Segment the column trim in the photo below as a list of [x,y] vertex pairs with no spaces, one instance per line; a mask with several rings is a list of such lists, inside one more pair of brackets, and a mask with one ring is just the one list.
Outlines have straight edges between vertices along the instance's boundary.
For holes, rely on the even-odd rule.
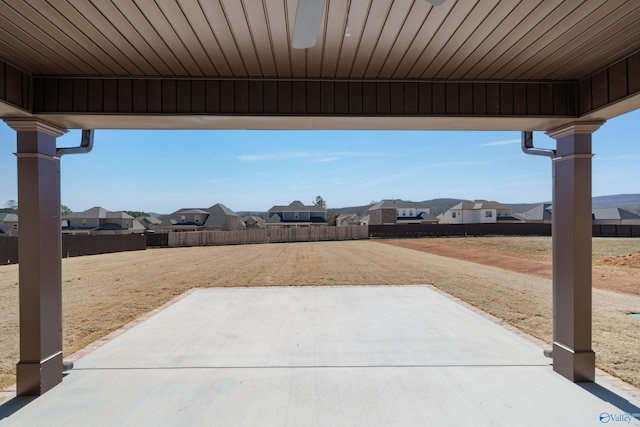
[[567,136],[571,136],[577,134],[592,134],[602,126],[606,122],[602,121],[590,121],[588,122],[574,122],[545,132],[548,136],[556,140],[563,138]]
[[39,119],[28,117],[22,118],[7,118],[3,119],[7,125],[16,131],[27,132],[29,131],[34,132],[39,132],[55,138],[62,136],[67,132],[67,129],[60,127],[48,122]]
[[578,159],[590,159],[594,157],[594,154],[588,153],[590,154],[573,154],[564,156],[556,157],[552,159],[552,162],[558,162],[567,160]]
[[40,153],[13,153],[16,157],[21,158],[36,158],[44,160],[59,161],[60,159],[59,157],[53,156],[48,155]]

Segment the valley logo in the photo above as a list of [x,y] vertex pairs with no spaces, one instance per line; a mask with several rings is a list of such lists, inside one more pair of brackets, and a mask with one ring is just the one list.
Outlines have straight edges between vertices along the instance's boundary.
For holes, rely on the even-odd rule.
[[622,413],[614,414],[606,412],[602,412],[599,416],[600,422],[604,424],[611,422],[622,422],[629,423],[635,419],[640,419],[640,413]]

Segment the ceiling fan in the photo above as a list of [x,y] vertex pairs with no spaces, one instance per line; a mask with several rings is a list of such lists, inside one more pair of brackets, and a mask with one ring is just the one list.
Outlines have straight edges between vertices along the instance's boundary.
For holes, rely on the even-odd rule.
[[[326,0],[298,0],[298,2],[294,24],[292,48],[303,49],[312,47],[315,45],[325,8]],[[441,5],[446,0],[425,0],[434,6]]]

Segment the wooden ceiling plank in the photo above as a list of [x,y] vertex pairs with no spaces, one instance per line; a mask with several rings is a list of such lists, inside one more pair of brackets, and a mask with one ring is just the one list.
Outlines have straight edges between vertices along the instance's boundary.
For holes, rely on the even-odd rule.
[[262,68],[255,49],[254,41],[251,34],[242,3],[241,1],[235,0],[222,0],[221,2],[224,13],[230,26],[234,41],[242,58],[249,77],[262,75]]
[[[70,17],[70,21],[83,33],[86,40],[91,40],[88,44],[95,45],[95,49],[102,49],[119,68],[111,70],[113,75],[139,75],[144,74],[135,57],[138,53],[132,47],[128,40],[115,28],[111,21],[102,14],[100,10],[96,8],[92,2],[84,0],[67,0],[67,2],[62,2],[58,5],[59,13]],[[146,62],[142,58],[138,58],[142,63]],[[152,72],[152,67],[147,69]]]
[[369,13],[371,5],[371,0],[360,0],[358,1],[352,1],[348,12],[347,25],[350,31],[350,36],[344,38],[336,72],[336,77],[341,78],[346,78],[350,76],[363,34],[366,18]]
[[582,20],[569,28],[561,35],[551,42],[542,50],[530,57],[529,64],[525,67],[521,66],[513,71],[515,78],[522,79],[528,79],[537,78],[543,70],[548,70],[551,74],[553,67],[559,67],[572,61],[580,54],[575,54],[579,49],[589,45],[594,38],[594,28],[599,24],[609,26],[629,14],[627,10],[620,8],[618,2],[605,2],[593,10]]
[[458,76],[463,79],[470,79],[479,78],[479,73],[500,56],[501,52],[509,46],[509,41],[513,39],[519,39],[520,35],[526,31],[524,27],[528,28],[530,24],[524,25],[525,20],[529,20],[532,14],[537,10],[540,15],[544,16],[557,5],[552,2],[541,2],[541,0],[530,0],[523,2],[519,2],[516,8],[501,22],[497,26],[493,32],[487,37],[482,42],[478,47],[474,56],[475,62],[470,58],[460,64],[460,65],[452,74]]
[[[137,45],[147,61],[151,63],[155,69],[168,69],[167,73],[161,75],[175,76],[182,75],[186,75],[186,70],[166,43],[160,36],[156,30],[133,1],[118,1],[113,4],[136,31],[144,42]],[[148,48],[144,48],[143,44],[148,46]],[[153,53],[146,54],[149,50]]]
[[277,76],[271,37],[267,20],[267,15],[265,7],[262,1],[251,1],[243,0],[244,8],[246,19],[249,25],[249,29],[255,50],[260,62],[263,76],[268,77],[275,77]]
[[[573,31],[580,31],[580,24],[591,16],[600,14],[591,14],[593,10],[601,9],[602,3],[600,0],[589,0],[570,12],[562,21],[555,25],[549,24],[546,31],[534,35],[533,40],[526,48],[522,49],[516,54],[512,56],[503,68],[500,78],[511,79],[515,79],[527,68],[532,64],[542,61],[550,54],[566,47],[566,40],[572,37],[562,38]],[[610,8],[616,2],[607,2]]]
[[[80,74],[88,72],[97,72],[87,64],[81,61],[63,44],[58,41],[53,35],[49,33],[43,28],[38,26],[38,23],[42,23],[42,18],[36,13],[31,12],[26,16],[16,10],[7,3],[3,6],[2,17],[4,21],[2,27],[9,33],[28,51],[35,52],[45,57],[51,58],[54,67],[55,73],[63,73]],[[18,7],[26,7],[26,3],[18,2]],[[50,29],[56,29],[49,25],[46,27]]]
[[181,75],[188,76],[194,76],[203,75],[202,71],[193,57],[185,47],[182,41],[168,18],[158,6],[155,2],[150,2],[146,0],[133,0],[153,29],[160,37],[179,62],[184,71]]
[[[502,79],[515,67],[519,65],[527,57],[522,55],[522,52],[527,50],[540,39],[547,37],[546,34],[555,30],[547,25],[552,21],[562,22],[562,25],[573,25],[570,17],[579,7],[585,0],[581,1],[568,1],[560,2],[557,7],[547,13],[543,14],[546,9],[542,7],[545,3],[535,9],[522,25],[517,26],[515,31],[509,36],[509,46],[502,46],[500,55],[491,62],[486,65],[478,77],[485,79]],[[514,58],[518,58],[517,62]]]
[[[84,16],[80,15],[76,10],[67,3],[60,2],[55,9],[49,4],[41,2],[38,6],[38,10],[51,24],[60,34],[59,41],[70,47],[73,46],[77,56],[85,63],[98,72],[124,72],[124,67],[108,54],[95,40],[96,31],[92,25],[88,23]],[[83,40],[88,38],[89,44],[78,43],[78,40]]]
[[[189,2],[170,2],[162,1],[157,4],[163,14],[170,23],[182,46],[177,45],[177,49],[184,50],[193,60],[197,68],[197,72],[193,71],[189,73],[190,75],[213,76],[219,76],[218,71],[205,50],[197,34],[202,34],[202,27],[194,28],[194,25],[204,24],[207,30],[208,26],[203,20],[195,21],[190,21],[185,15],[185,9],[191,6],[199,10],[198,3],[193,1]],[[202,11],[198,12],[202,17]]]
[[[93,4],[104,16],[108,16],[110,24],[126,39],[127,43],[121,43],[117,46],[121,54],[132,60],[145,76],[172,74],[171,70],[161,59],[122,12],[114,3],[105,1],[98,1]],[[76,13],[75,9],[69,8]],[[81,19],[80,14],[77,19]],[[65,13],[66,17],[70,16]],[[72,23],[75,20],[71,19]]]
[[347,13],[348,2],[340,0],[328,0],[327,20],[330,26],[324,33],[323,58],[321,72],[321,77],[331,78],[335,77],[342,46],[346,37]]
[[393,77],[399,64],[402,62],[403,58],[407,55],[410,48],[424,24],[431,7],[427,1],[412,1],[411,7],[397,35],[378,75],[379,78],[389,78]]
[[557,71],[558,78],[565,79],[578,75],[582,78],[594,73],[592,70],[601,70],[615,62],[640,50],[640,40],[638,37],[638,30],[640,27],[640,22],[636,20],[632,20],[632,22],[627,22],[625,26],[618,29],[615,36],[605,37],[598,41],[593,41],[585,51],[572,62],[565,67]]
[[276,73],[279,77],[291,77],[291,66],[290,59],[291,41],[289,36],[290,32],[288,26],[286,8],[284,3],[280,0],[265,0],[266,14],[268,18],[270,37],[272,46],[274,62]]
[[220,46],[222,53],[227,60],[234,76],[239,77],[248,75],[245,63],[239,50],[221,4],[218,0],[209,0],[205,1],[201,1],[200,4],[210,28]]
[[[455,2],[452,9],[431,39],[427,47],[418,58],[413,65],[407,75],[408,78],[421,78],[427,68],[431,63],[434,57],[440,54],[451,41],[461,23],[466,22],[470,14],[475,8],[477,1],[466,0],[461,2]],[[444,51],[445,55],[449,52]]]
[[412,6],[412,2],[406,1],[396,1],[391,3],[391,8],[387,18],[381,31],[380,36],[376,44],[375,49],[372,53],[365,74],[365,78],[375,78],[379,76],[391,52],[408,17]]
[[[394,72],[393,77],[402,79],[408,78],[411,72],[416,66],[416,62],[420,60],[428,51],[432,53],[440,48],[432,45],[432,40],[440,30],[449,15],[458,3],[448,1],[437,7],[431,6],[425,1],[422,2],[430,6],[426,17],[406,52],[402,58]],[[460,9],[464,9],[463,5]],[[414,76],[419,77],[419,74]]]
[[[627,28],[628,33],[637,35],[640,28],[640,8],[635,13],[631,13],[627,10],[612,14],[603,19],[602,23],[606,25],[607,31],[578,37],[575,44],[569,49],[565,49],[553,61],[548,60],[543,63],[541,70],[536,70],[536,74],[545,79],[553,78],[568,79],[579,79],[585,76],[585,70],[594,68],[589,63],[597,62],[601,64],[598,68],[620,59],[620,57],[612,57],[609,45],[612,39],[619,37],[621,29]],[[628,47],[621,55],[631,54],[633,47]],[[623,34],[622,39],[627,39]],[[598,54],[597,58],[592,55]]]
[[433,57],[430,63],[423,72],[421,78],[428,78],[443,79],[448,77],[447,73],[441,71],[447,63],[471,38],[477,34],[478,30],[482,25],[496,9],[504,9],[506,13],[509,9],[507,3],[496,0],[486,0],[478,3],[470,11],[437,55]]
[[38,70],[40,74],[54,75],[58,70],[59,66],[46,56],[27,48],[17,39],[11,34],[6,32],[3,27],[0,27],[0,56],[2,60],[27,73],[33,73],[33,70]]
[[[219,76],[230,77],[234,76],[233,67],[228,59],[224,54],[220,45],[204,13],[201,1],[192,1],[188,2],[180,2],[179,5],[190,25],[193,29],[200,44],[206,55]],[[237,71],[243,70],[242,65]]]
[[496,29],[514,10],[518,4],[513,2],[500,2],[498,6],[493,8],[489,14],[483,21],[461,45],[457,51],[448,58],[440,70],[437,71],[437,75],[446,76],[443,78],[457,79],[461,79],[465,71],[464,65],[470,63],[475,63],[485,55],[479,48],[483,41],[489,37]]
[[351,77],[356,78],[360,78],[364,77],[372,56],[381,37],[382,31],[390,13],[391,5],[388,1],[382,0],[373,0],[371,6],[363,32],[362,38],[355,58],[351,73]]

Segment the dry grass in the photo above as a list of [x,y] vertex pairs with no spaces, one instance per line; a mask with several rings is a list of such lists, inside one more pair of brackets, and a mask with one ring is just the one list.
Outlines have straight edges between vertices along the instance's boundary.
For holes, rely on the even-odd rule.
[[[193,287],[248,286],[269,286],[415,284],[429,283],[486,311],[547,342],[551,340],[551,283],[548,279],[389,245],[374,241],[354,241],[195,248],[162,249],[67,259],[63,260],[63,302],[64,354],[69,355],[132,320]],[[640,337],[638,332],[639,320],[626,315],[626,311],[640,311],[640,297],[596,290],[594,294],[594,344],[600,368],[640,387]],[[18,305],[17,266],[0,266],[0,389],[15,382],[15,364],[18,359]],[[485,242],[497,251],[523,256],[549,257],[544,239],[504,238]],[[436,244],[459,245],[476,251],[484,246],[477,238],[463,239],[429,239]],[[609,254],[621,252],[620,241],[608,239],[613,243]],[[607,254],[605,241],[600,252]]]

